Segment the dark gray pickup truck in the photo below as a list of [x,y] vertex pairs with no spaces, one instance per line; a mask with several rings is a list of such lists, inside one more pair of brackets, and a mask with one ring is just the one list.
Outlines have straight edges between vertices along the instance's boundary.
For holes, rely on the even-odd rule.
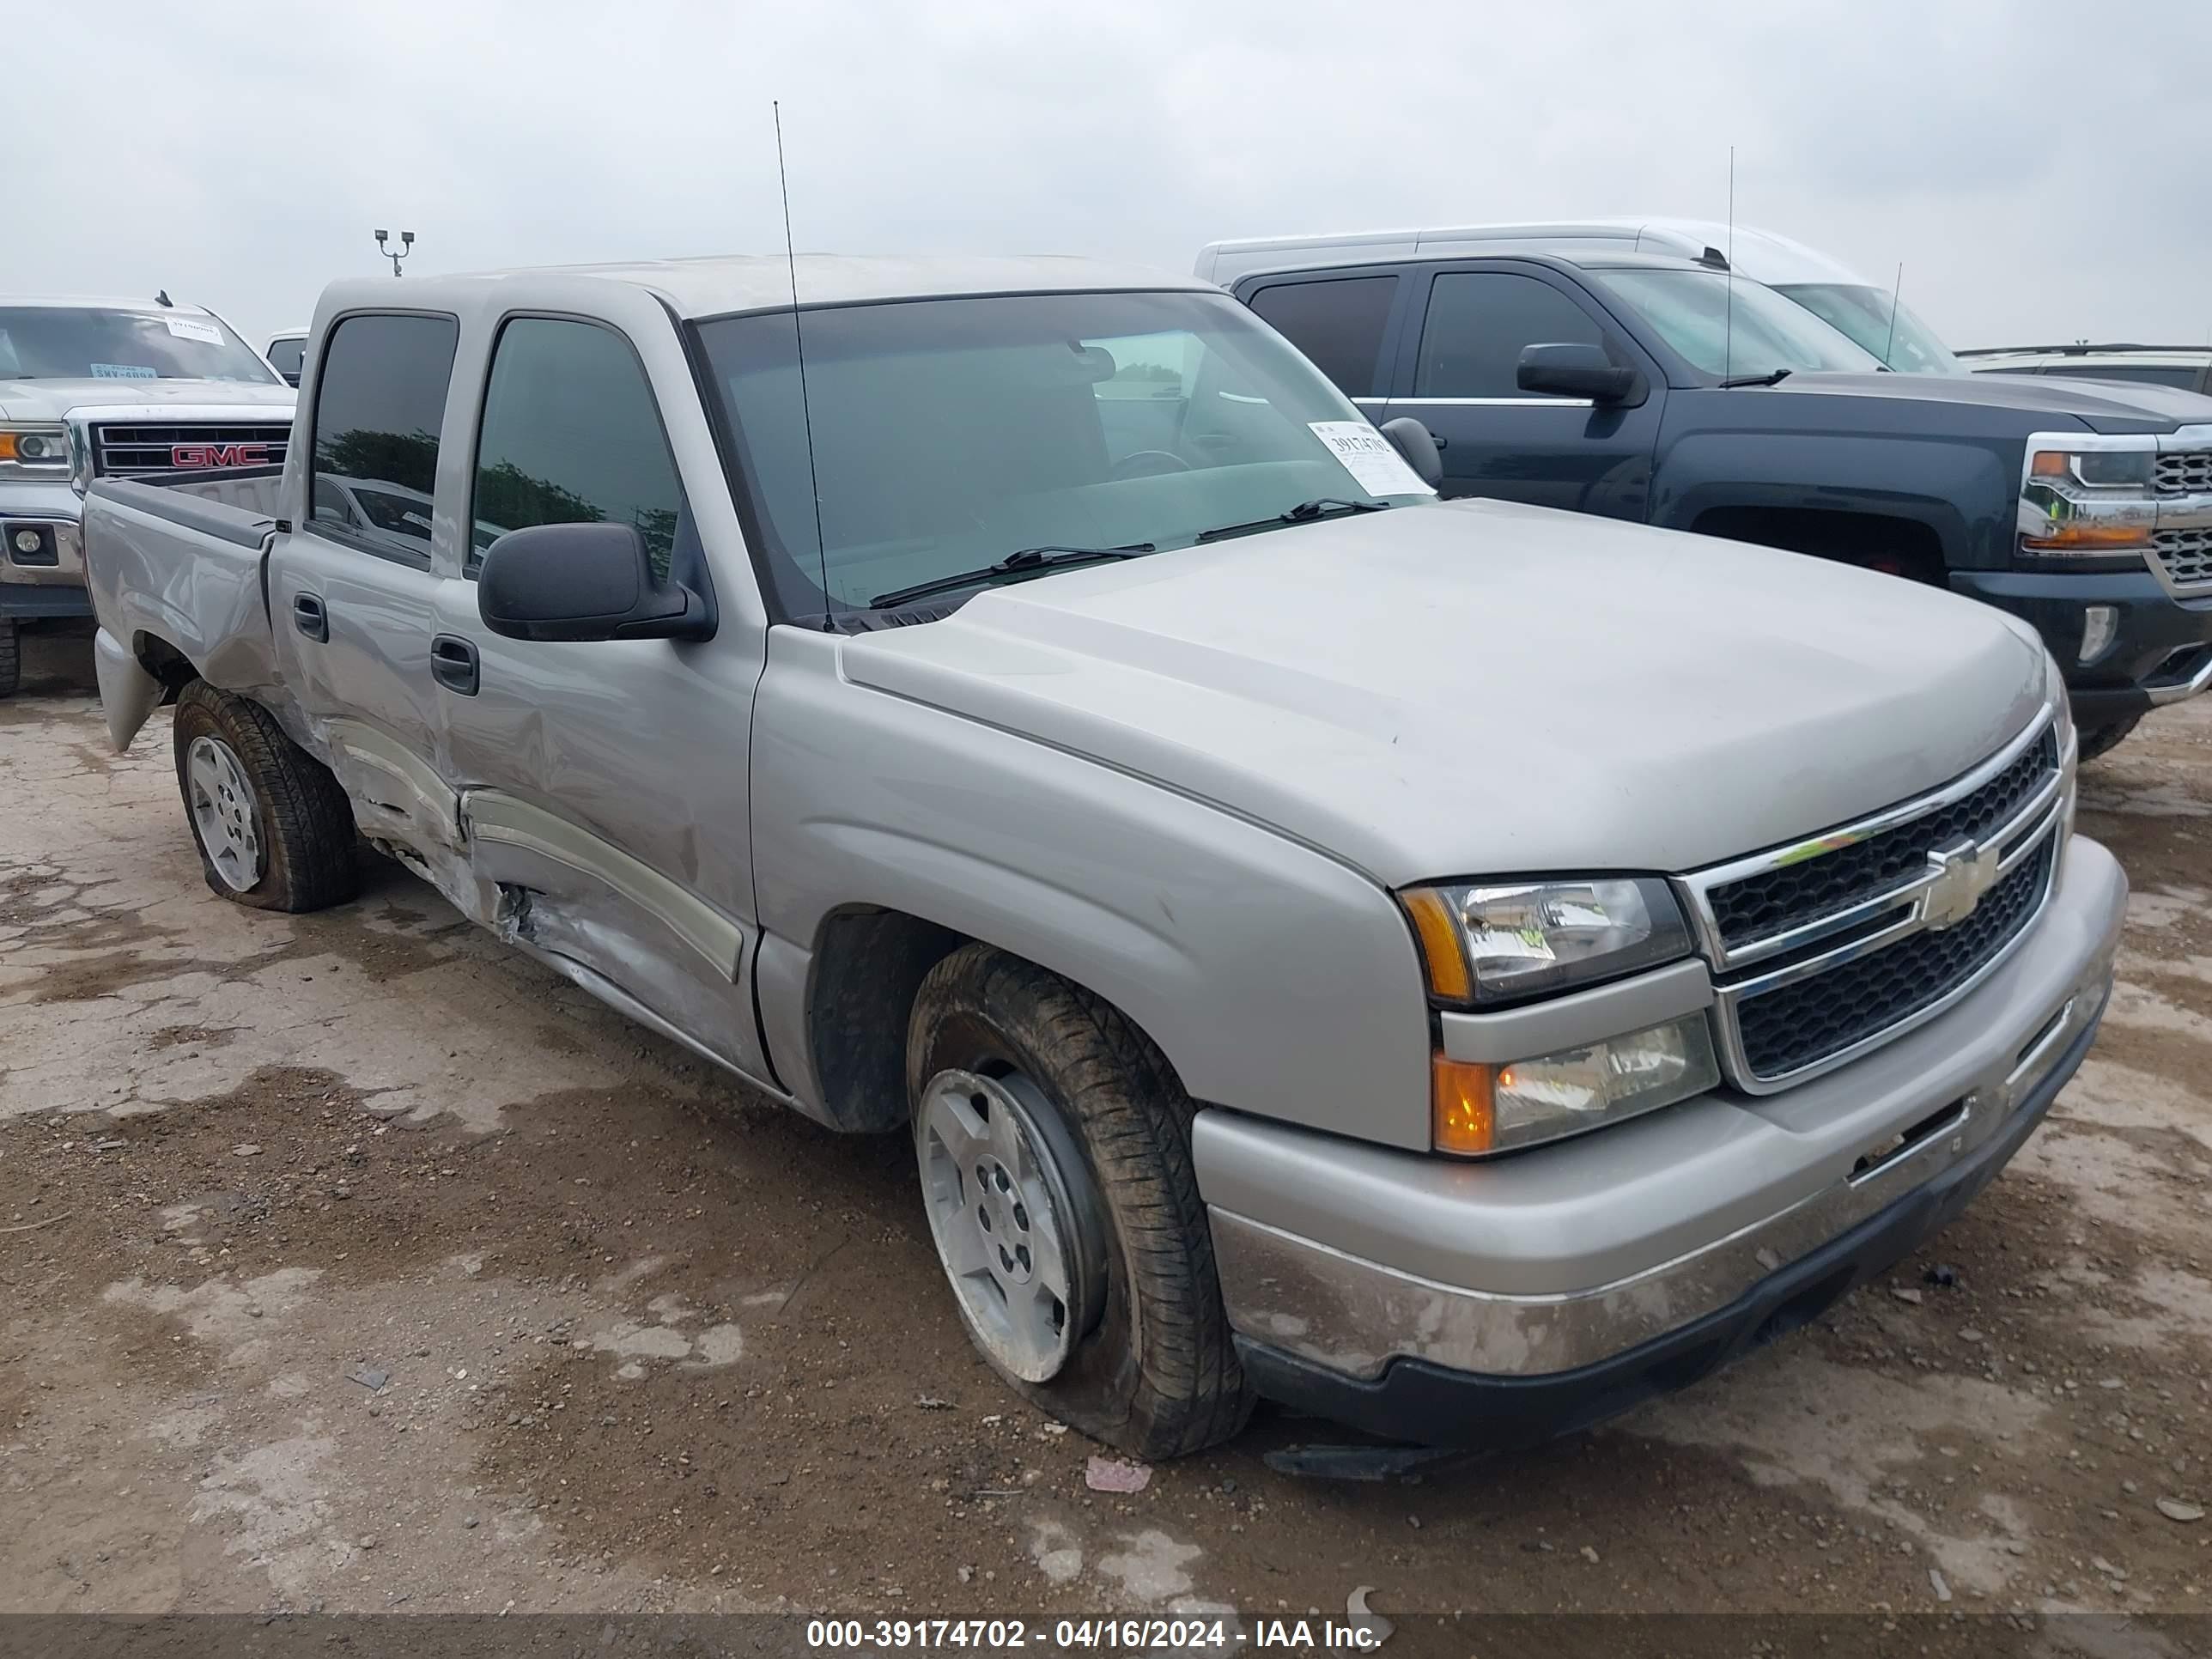
[[2147,710],[2212,686],[2212,398],[2149,385],[2111,386],[2000,376],[1897,374],[1805,310],[1758,283],[1692,259],[1621,252],[1318,263],[1347,255],[1317,250],[1303,266],[1243,274],[1231,291],[1302,348],[1378,423],[1412,416],[1431,429],[1442,451],[1443,494],[1510,499],[1737,538],[1897,573],[1996,604],[2033,623],[2065,672],[2087,757],[2118,744]]

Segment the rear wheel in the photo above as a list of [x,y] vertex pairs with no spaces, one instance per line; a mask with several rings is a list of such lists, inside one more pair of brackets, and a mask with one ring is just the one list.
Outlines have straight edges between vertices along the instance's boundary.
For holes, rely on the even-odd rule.
[[19,624],[13,618],[0,618],[0,697],[10,696],[17,690],[20,681]]
[[173,728],[175,765],[185,809],[210,887],[219,896],[253,908],[292,912],[317,910],[352,896],[358,885],[355,829],[349,805],[332,775],[286,736],[272,717],[258,705],[195,680],[179,696]]
[[1252,1402],[1235,1354],[1189,1152],[1192,1105],[1160,1052],[1112,1006],[1049,972],[981,945],[969,945],[939,963],[921,983],[910,1020],[908,1067],[918,1162],[933,1238],[970,1338],[995,1371],[1032,1403],[1092,1437],[1144,1458],[1193,1453],[1236,1434]]
[[2100,726],[2083,729],[2079,735],[2079,758],[2084,762],[2096,758],[2110,751],[2131,733],[2140,722],[2142,716],[2138,714]]

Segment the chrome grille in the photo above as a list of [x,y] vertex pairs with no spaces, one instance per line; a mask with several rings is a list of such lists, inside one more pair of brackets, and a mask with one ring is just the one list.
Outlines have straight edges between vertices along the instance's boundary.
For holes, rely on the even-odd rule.
[[2047,890],[2057,850],[2054,839],[2046,839],[2038,854],[1991,888],[1967,921],[1948,930],[1917,932],[1901,941],[1814,975],[1740,1000],[1735,1012],[1743,1058],[1756,1078],[1784,1077],[1851,1048],[1942,1000],[1988,965],[2023,928]]
[[2178,592],[2212,592],[2212,526],[2160,529],[2153,532],[2151,554],[2168,586]]
[[2155,460],[2154,485],[2157,493],[2162,495],[2212,494],[2212,449],[2182,451],[2169,451],[2160,453]]
[[[176,422],[94,423],[90,428],[94,476],[124,478],[154,477],[199,467],[282,465],[290,434],[290,422]],[[176,451],[201,446],[219,453],[216,458],[196,458],[180,463]],[[234,453],[245,445],[250,459],[228,459],[221,453]]]
[[1960,799],[1934,808],[1927,814],[1841,846],[1707,890],[1707,897],[1721,942],[1733,955],[1760,940],[1782,936],[1832,917],[1894,888],[1900,880],[1926,870],[1929,851],[1963,836],[1979,842],[2008,823],[2059,768],[2056,734],[2049,728],[1996,776]]
[[1729,1080],[1750,1093],[1767,1093],[1832,1067],[1899,1035],[1962,996],[2010,949],[2049,893],[2069,781],[2051,710],[2040,719],[1983,764],[1941,788],[1822,836],[1695,873],[1682,879],[1716,982],[1716,1030]]

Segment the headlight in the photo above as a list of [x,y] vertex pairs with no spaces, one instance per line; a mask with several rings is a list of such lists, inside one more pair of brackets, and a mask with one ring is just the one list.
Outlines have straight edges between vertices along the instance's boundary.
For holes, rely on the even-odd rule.
[[1535,1145],[1644,1113],[1717,1086],[1720,1076],[1705,1016],[1700,1012],[1631,1034],[1498,1066],[1455,1061],[1440,1054],[1435,1059],[1433,1145],[1438,1152],[1475,1156]]
[[2093,560],[2118,564],[2139,565],[2142,550],[2150,546],[2159,507],[2152,485],[2155,440],[2147,436],[2105,437],[2056,434],[2029,438],[2019,507],[2019,545],[2022,553],[2038,559]]
[[2069,479],[2081,485],[2095,488],[2148,487],[2152,478],[2153,452],[2147,449],[2078,451],[2037,451],[2030,465],[2031,477],[2057,480]]
[[1618,878],[1492,885],[1439,886],[1409,890],[1401,896],[1419,942],[1431,994],[1440,1001],[1458,1006],[1488,1006],[1565,990],[1689,955],[1692,942],[1680,908],[1665,882],[1650,878]]
[[0,463],[27,466],[62,468],[69,459],[66,432],[62,427],[0,427]]

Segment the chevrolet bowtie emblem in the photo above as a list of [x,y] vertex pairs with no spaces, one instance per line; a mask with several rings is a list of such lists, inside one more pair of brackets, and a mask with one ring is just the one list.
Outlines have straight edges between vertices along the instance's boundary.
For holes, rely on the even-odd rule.
[[1932,850],[1928,856],[1934,878],[1923,900],[1922,914],[1927,927],[1944,930],[1969,918],[1997,878],[2001,848],[1995,845],[1981,846],[1968,839]]

